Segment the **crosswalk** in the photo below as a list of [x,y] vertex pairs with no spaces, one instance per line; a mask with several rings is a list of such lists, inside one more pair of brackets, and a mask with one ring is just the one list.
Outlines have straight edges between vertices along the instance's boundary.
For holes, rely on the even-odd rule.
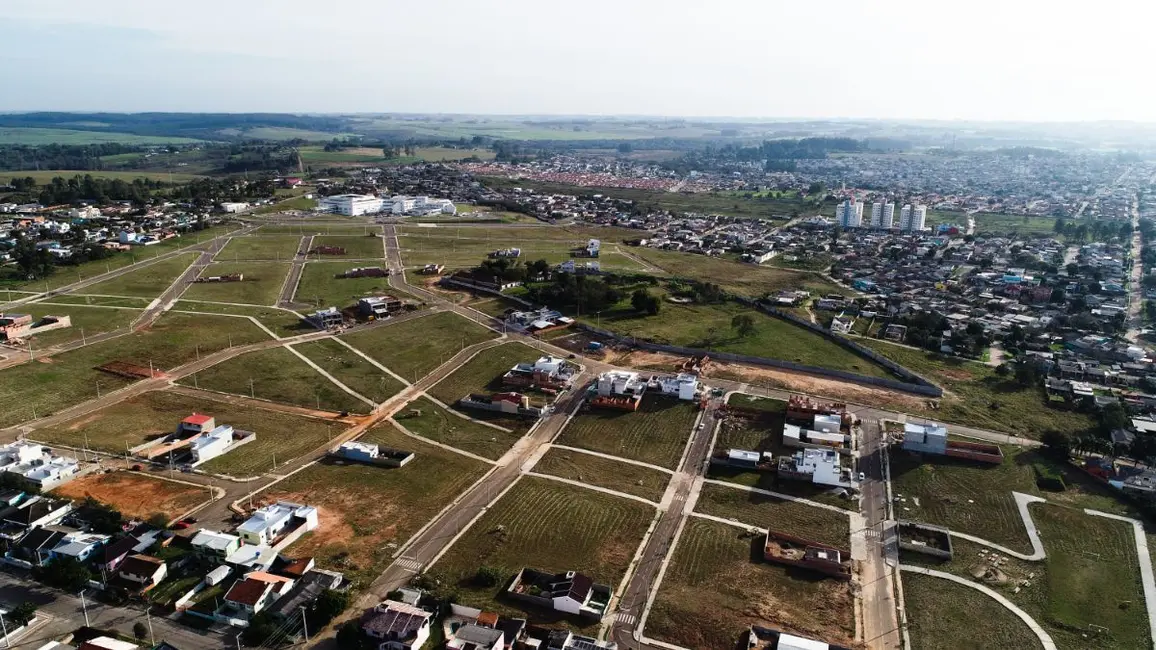
[[407,557],[401,557],[394,561],[397,566],[407,571],[415,573],[419,573],[422,568],[421,562]]
[[634,615],[624,612],[619,612],[616,616],[616,622],[625,625],[633,625],[637,619]]

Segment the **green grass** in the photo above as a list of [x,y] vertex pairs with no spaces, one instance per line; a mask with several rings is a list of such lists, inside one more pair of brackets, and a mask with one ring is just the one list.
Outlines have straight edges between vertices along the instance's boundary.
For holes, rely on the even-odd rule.
[[290,265],[289,263],[262,262],[215,262],[206,267],[200,276],[204,277],[238,273],[243,273],[244,279],[240,282],[202,283],[193,283],[183,295],[184,299],[214,301],[258,305],[271,305],[277,302]]
[[318,205],[318,200],[301,196],[291,198],[269,205],[260,207],[252,212],[256,215],[261,215],[293,210],[300,211],[310,211]]
[[813,574],[766,562],[762,558],[763,536],[752,537],[740,528],[692,517],[687,521],[657,594],[646,624],[646,636],[685,647],[707,650],[730,650],[736,647],[736,639],[752,625],[759,625],[855,648],[855,606],[850,583],[831,579],[820,579]]
[[864,339],[860,342],[944,388],[946,392],[933,416],[936,420],[1001,431],[1036,439],[1045,431],[1053,429],[1075,434],[1087,430],[1095,424],[1093,419],[1086,414],[1048,406],[1042,386],[1021,387],[1012,378],[1004,379],[995,374],[994,369],[983,364],[895,345],[877,340]]
[[511,577],[524,566],[550,572],[579,571],[593,578],[595,582],[617,588],[655,512],[653,508],[638,502],[534,477],[525,477],[489,508],[429,571],[431,575],[441,577],[447,588],[455,590],[460,599],[455,602],[505,614],[523,613],[532,625],[559,621],[552,611],[531,607],[514,609],[496,596],[501,587],[481,588],[472,579],[480,565],[496,568]]
[[357,332],[343,336],[344,340],[408,380],[414,381],[427,374],[463,348],[499,336],[494,332],[451,312],[442,312],[407,321]]
[[670,274],[682,278],[690,278],[719,285],[724,289],[735,294],[756,298],[783,290],[807,290],[816,295],[836,293],[845,295],[849,292],[814,273],[796,271],[762,265],[747,264],[716,257],[639,247],[628,249],[631,253]]
[[278,347],[251,352],[230,359],[181,380],[182,384],[199,388],[258,398],[307,408],[334,411],[368,412],[369,406],[339,388],[288,350]]
[[584,407],[583,411],[572,419],[557,441],[562,444],[645,462],[672,469],[677,467],[698,412],[694,404],[669,398],[645,397],[638,411],[630,412]]
[[295,225],[273,224],[262,225],[255,234],[260,236],[273,235],[294,235],[301,236],[323,234],[331,234],[343,236],[366,236],[372,233],[381,234],[381,227],[364,221],[355,221],[336,215],[324,215],[326,219],[344,219],[346,222],[323,221],[311,220]]
[[906,572],[902,576],[904,597],[913,647],[923,650],[946,650],[959,648],[962,638],[974,647],[1030,649],[1042,647],[1037,637],[1026,624],[994,599],[976,590],[939,578]]
[[[321,261],[330,258],[367,259],[384,259],[385,255],[382,238],[375,236],[322,235],[314,238],[312,242],[312,248],[323,246],[334,246],[344,248],[346,252],[342,255],[320,255]],[[317,259],[316,254],[310,259]]]
[[170,258],[127,273],[123,275],[91,285],[82,290],[86,293],[147,298],[156,298],[163,294],[188,268],[198,257],[199,253],[191,252],[178,255]]
[[106,296],[94,296],[81,293],[53,296],[50,300],[37,302],[37,304],[55,304],[88,306],[126,307],[136,309],[146,309],[152,300],[145,298],[112,297]]
[[317,331],[315,327],[304,322],[292,312],[274,307],[266,307],[218,304],[185,300],[179,300],[173,310],[178,310],[209,314],[218,314],[253,317],[280,337],[290,337]]
[[290,235],[264,235],[252,234],[247,236],[233,238],[218,254],[215,259],[220,262],[231,261],[291,261],[302,245],[301,237]]
[[0,398],[7,407],[0,409],[0,427],[5,427],[37,417],[43,417],[59,410],[97,397],[98,390],[103,394],[128,385],[131,381],[96,370],[96,366],[115,360],[131,362],[147,367],[152,363],[155,368],[166,370],[194,360],[198,354],[205,355],[226,348],[229,344],[242,345],[269,339],[268,335],[250,323],[231,318],[173,313],[167,313],[148,329],[43,359],[4,369],[0,374]]
[[9,145],[26,145],[37,146],[50,144],[77,145],[115,143],[132,145],[177,144],[195,143],[200,141],[195,139],[167,136],[145,136],[128,133],[47,128],[2,127],[0,131],[0,144]]
[[307,303],[319,308],[330,306],[344,307],[356,304],[358,299],[366,296],[390,294],[403,297],[389,286],[389,277],[337,278],[336,275],[355,268],[371,266],[387,267],[385,261],[368,264],[351,262],[309,262],[305,264],[294,298],[296,302]]
[[404,384],[335,340],[323,339],[293,346],[298,351],[353,390],[379,404],[398,393],[404,388]]
[[661,500],[671,476],[666,473],[654,470],[571,450],[554,448],[548,451],[533,468],[534,472],[552,475],[630,494],[657,502]]
[[119,309],[95,307],[65,306],[36,303],[21,308],[19,312],[31,314],[35,320],[47,315],[69,316],[72,323],[71,327],[38,334],[32,340],[33,351],[56,345],[84,340],[98,334],[128,327],[142,312],[135,309]]
[[521,433],[502,431],[456,415],[423,397],[411,402],[394,417],[397,422],[414,434],[487,458],[496,460],[502,457],[521,437]]
[[[555,265],[573,258],[572,252],[576,247],[585,247],[586,239],[577,238],[571,241],[551,240],[537,240],[523,235],[517,231],[511,231],[507,237],[498,239],[460,239],[442,236],[407,236],[399,240],[405,264],[410,267],[434,263],[443,264],[450,268],[472,268],[488,258],[489,253],[498,249],[515,247],[522,250],[521,260],[525,263],[541,259]],[[645,269],[631,259],[612,250],[601,254],[599,261],[602,269],[638,272]]]
[[472,393],[500,392],[503,388],[501,376],[519,362],[532,362],[542,356],[541,352],[524,344],[514,342],[482,350],[454,372],[436,384],[429,390],[429,394],[447,404],[453,405],[460,399]]
[[716,485],[705,484],[695,509],[701,513],[735,520],[743,524],[756,526],[799,536],[814,541],[846,549],[850,547],[850,529],[848,515],[794,501],[789,501],[748,491]]

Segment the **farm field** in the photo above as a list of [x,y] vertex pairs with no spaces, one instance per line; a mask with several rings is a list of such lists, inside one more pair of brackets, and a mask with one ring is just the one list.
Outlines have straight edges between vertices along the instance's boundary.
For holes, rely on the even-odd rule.
[[116,509],[126,517],[146,520],[152,515],[159,513],[172,520],[209,499],[211,495],[207,488],[155,478],[140,473],[119,471],[118,472],[89,474],[68,482],[53,490],[53,494],[76,500],[82,500],[89,496]]
[[367,413],[371,407],[342,390],[287,349],[279,347],[247,353],[225,361],[193,375],[183,378],[179,383],[204,389],[246,396],[308,408],[336,412],[345,411]]
[[[373,236],[322,235],[313,238],[312,247],[329,246],[344,248],[346,252],[342,255],[320,255],[320,259],[337,258],[360,259],[384,259],[385,255],[382,237]],[[311,256],[312,260],[318,256]]]
[[294,235],[263,235],[252,234],[242,237],[232,238],[216,257],[215,261],[291,261],[302,245],[302,238]]
[[498,336],[495,332],[451,312],[441,312],[396,324],[357,332],[342,336],[344,340],[400,375],[413,381],[425,375],[444,362],[443,355],[455,354],[463,348]]
[[181,299],[174,306],[174,311],[185,311],[208,314],[252,317],[280,337],[289,337],[316,331],[314,327],[303,321],[290,311],[273,307],[221,304]]
[[173,282],[185,272],[191,264],[197,260],[199,253],[188,252],[170,258],[84,288],[83,293],[136,297],[152,299],[158,297],[171,286]]
[[859,342],[943,387],[951,393],[940,400],[934,417],[938,420],[1006,432],[1037,439],[1047,430],[1057,430],[1075,434],[1089,429],[1095,424],[1092,418],[1082,413],[1048,406],[1042,387],[1021,387],[1013,381],[1000,378],[993,369],[985,365],[908,348],[873,339],[860,339]]
[[343,307],[356,304],[359,298],[374,295],[385,295],[390,294],[404,297],[390,287],[388,277],[337,278],[336,275],[355,268],[371,266],[385,267],[385,261],[373,264],[351,262],[308,262],[304,266],[300,280],[294,296],[296,302],[307,303],[319,308],[330,306]]
[[96,370],[96,366],[115,360],[166,370],[194,360],[197,354],[209,354],[233,345],[241,345],[269,339],[267,335],[251,323],[237,319],[175,313],[164,315],[149,329],[6,369],[0,373],[0,400],[15,407],[0,409],[0,428],[46,415],[96,397],[98,392],[107,393],[134,382],[130,380]]
[[760,625],[851,647],[855,645],[854,601],[849,583],[828,578],[822,579],[761,560],[763,537],[750,535],[740,528],[693,517],[687,522],[658,591],[646,625],[646,636],[685,647],[701,650],[732,650],[739,634],[753,624]]
[[902,576],[904,599],[909,619],[909,631],[913,646],[922,650],[950,650],[959,647],[960,639],[966,639],[976,647],[1029,649],[1042,647],[1038,639],[1028,626],[994,599],[976,590],[936,577],[904,572]]
[[846,549],[850,547],[850,521],[847,515],[827,509],[738,489],[709,484],[705,484],[696,507],[696,512],[736,520],[741,523],[795,535],[818,542]]
[[645,462],[672,469],[677,467],[698,414],[693,404],[673,399],[646,396],[636,412],[583,408],[563,430],[557,441],[562,444]]
[[522,434],[515,431],[502,431],[459,416],[439,406],[426,398],[422,397],[411,402],[394,417],[395,421],[412,433],[486,458],[497,460],[521,438]]
[[655,470],[566,449],[553,448],[546,453],[533,468],[534,472],[556,476],[622,492],[659,502],[671,477],[669,474]]
[[262,500],[284,499],[306,502],[319,508],[319,527],[292,546],[290,552],[297,555],[314,555],[320,565],[342,571],[362,588],[368,585],[391,560],[393,552],[439,511],[486,472],[485,464],[406,436],[387,423],[373,428],[359,440],[414,452],[415,458],[404,467],[390,469],[351,463],[340,464],[324,460],[277,484]]
[[454,405],[461,398],[476,392],[501,392],[503,385],[500,379],[503,374],[516,364],[522,362],[532,362],[542,356],[541,352],[522,343],[512,342],[480,351],[462,366],[433,386],[427,393],[447,404]]
[[74,341],[81,341],[98,334],[128,327],[141,314],[141,310],[103,307],[92,307],[36,303],[21,307],[21,311],[32,315],[35,320],[47,315],[70,316],[71,327],[50,331],[35,335],[32,339],[32,346],[34,350]]
[[460,596],[460,603],[500,613],[523,615],[533,624],[549,623],[561,620],[551,612],[536,608],[516,609],[495,596],[503,586],[481,587],[473,579],[479,567],[489,567],[511,577],[524,566],[550,572],[579,571],[601,584],[616,588],[655,514],[654,508],[638,502],[534,477],[524,477],[497,502],[427,571]]
[[168,136],[145,136],[128,133],[50,128],[18,127],[2,127],[0,131],[0,144],[13,145],[30,145],[34,146],[52,144],[77,145],[111,143],[148,145],[153,144],[183,144],[200,142],[194,139]]
[[183,295],[185,299],[261,305],[272,305],[277,301],[290,266],[290,263],[260,262],[214,262],[206,267],[200,276],[205,277],[239,273],[243,274],[244,279],[240,282],[204,283],[193,283]]
[[343,345],[332,339],[323,339],[293,346],[295,350],[307,357],[353,390],[379,404],[398,393],[404,388],[404,384]]

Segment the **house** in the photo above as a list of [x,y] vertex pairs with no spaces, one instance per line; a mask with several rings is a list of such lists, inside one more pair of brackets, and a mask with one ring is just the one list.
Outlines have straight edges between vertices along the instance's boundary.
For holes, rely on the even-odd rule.
[[185,437],[209,432],[216,427],[215,420],[213,416],[194,413],[182,420],[178,426],[177,433],[178,437]]
[[127,558],[120,564],[117,574],[121,579],[139,586],[141,592],[148,591],[164,580],[167,574],[167,566],[164,560],[150,556],[137,554]]
[[505,650],[505,640],[503,631],[475,624],[468,624],[458,628],[455,632],[452,639],[447,640],[445,647],[451,650]]
[[552,390],[564,390],[569,388],[571,379],[574,374],[575,368],[559,357],[545,356],[532,363],[518,363],[503,375],[502,382],[507,385]]
[[84,562],[108,542],[111,536],[102,534],[83,532],[74,532],[66,535],[52,551],[54,557],[70,557],[80,562]]
[[220,565],[204,576],[204,583],[208,586],[214,586],[221,583],[232,574],[232,568],[227,565]]
[[599,640],[592,637],[577,635],[565,629],[549,630],[545,643],[540,640],[533,639],[539,643],[536,647],[548,650],[619,650],[616,642]]
[[129,535],[115,541],[110,544],[105,545],[101,551],[100,557],[95,561],[95,565],[103,572],[110,573],[115,572],[120,565],[129,555],[133,553],[138,541],[136,537]]
[[600,240],[596,239],[590,239],[587,244],[585,250],[586,256],[594,258],[599,257],[600,253]]
[[609,586],[596,584],[591,577],[572,571],[556,574],[545,573],[531,568],[524,568],[516,575],[506,593],[512,598],[558,611],[583,617],[600,619],[604,615],[611,593]]
[[238,536],[218,532],[208,529],[202,529],[196,533],[191,542],[192,549],[200,554],[224,560],[239,549],[242,541]]
[[85,642],[79,646],[78,650],[136,650],[140,647],[135,644],[105,636],[100,636]]
[[190,448],[193,459],[193,466],[217,457],[226,452],[232,444],[234,436],[234,428],[229,425],[222,425],[214,428],[208,433],[199,436],[192,441]]
[[690,373],[680,373],[675,376],[666,376],[657,378],[657,383],[662,395],[674,396],[681,400],[692,401],[697,399],[701,391],[701,387],[698,381],[698,376]]
[[323,330],[338,328],[342,326],[344,322],[343,314],[335,307],[330,307],[326,309],[319,310],[307,316],[306,320],[316,327]]
[[24,531],[30,530],[40,527],[53,525],[61,521],[72,509],[72,505],[70,501],[52,499],[41,496],[37,496],[24,501],[18,505],[0,510],[0,524],[6,533],[10,531],[17,536],[22,535]]
[[817,485],[835,487],[851,487],[851,482],[848,469],[843,467],[838,452],[833,450],[806,448],[790,456],[780,457],[777,472],[778,478],[809,481]]
[[74,458],[54,455],[50,449],[37,444],[20,441],[0,447],[0,470],[17,474],[46,491],[63,483],[72,478],[79,470],[79,462]]
[[250,615],[256,614],[262,610],[273,600],[276,584],[252,578],[246,578],[234,584],[226,594],[224,598],[226,603],[241,612]]
[[52,551],[65,536],[65,533],[44,528],[35,528],[27,532],[14,544],[9,546],[8,556],[26,561],[35,566],[42,566],[50,562],[53,557]]
[[257,509],[249,519],[237,528],[237,532],[245,543],[254,545],[267,544],[284,532],[301,525],[305,526],[307,531],[314,530],[318,524],[316,508],[283,501]]
[[286,592],[266,609],[269,613],[282,619],[287,619],[300,616],[300,608],[313,602],[326,590],[341,590],[346,582],[342,574],[329,571],[311,569],[307,571],[298,579],[294,583],[291,589]]
[[241,546],[225,558],[225,562],[238,570],[259,571],[269,571],[277,561],[278,553],[274,548],[265,544],[256,545],[246,544]]
[[372,296],[359,299],[357,305],[359,315],[366,318],[371,317],[382,318],[402,309],[403,303],[398,297],[388,296]]
[[529,396],[514,392],[502,392],[489,395],[473,393],[459,400],[457,406],[506,414],[524,418],[537,419],[542,417],[550,411],[552,407],[531,405]]
[[429,637],[432,614],[415,606],[392,600],[387,600],[363,614],[360,623],[362,631],[367,635],[382,642],[379,646],[379,650],[419,650]]

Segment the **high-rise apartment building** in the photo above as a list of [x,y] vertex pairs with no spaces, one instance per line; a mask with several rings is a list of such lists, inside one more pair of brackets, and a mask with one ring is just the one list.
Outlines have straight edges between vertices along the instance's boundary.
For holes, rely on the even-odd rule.
[[927,206],[919,204],[907,204],[901,209],[899,229],[906,231],[920,231],[925,229]]
[[895,204],[891,202],[876,201],[872,207],[871,220],[870,224],[872,228],[880,228],[889,229],[893,228],[894,220]]
[[847,199],[836,208],[836,222],[841,226],[847,228],[857,228],[862,226],[863,204],[852,199]]

